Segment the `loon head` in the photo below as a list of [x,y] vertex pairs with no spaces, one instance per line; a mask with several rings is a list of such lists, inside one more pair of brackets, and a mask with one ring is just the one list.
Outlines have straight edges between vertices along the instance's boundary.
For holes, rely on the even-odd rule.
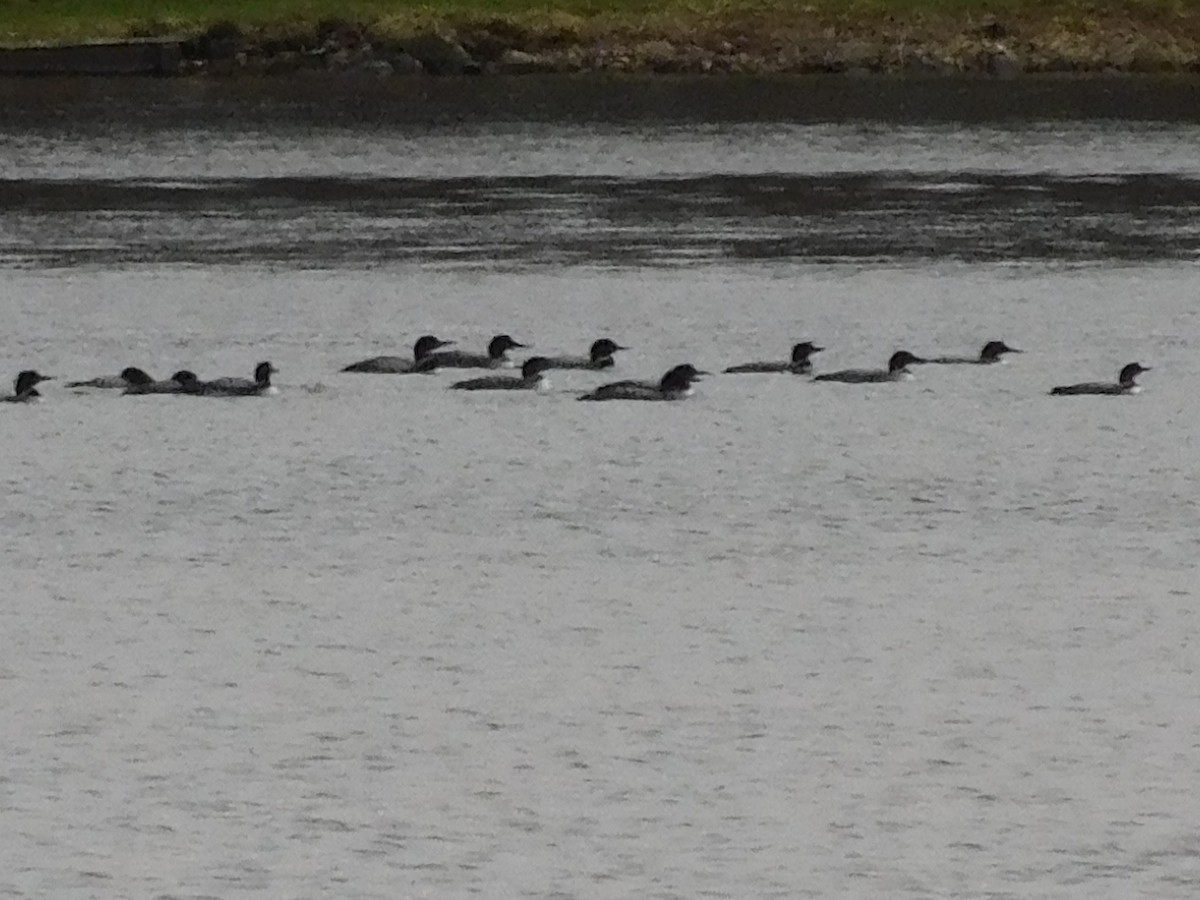
[[440,339],[435,336],[426,334],[418,338],[414,345],[413,352],[415,361],[420,361],[436,350],[442,347],[454,344],[455,342],[451,340],[444,340]]
[[888,368],[889,373],[897,373],[905,370],[909,365],[925,363],[924,359],[918,357],[907,351],[898,351],[892,355],[889,361]]
[[1138,362],[1133,362],[1123,367],[1119,375],[1119,382],[1122,387],[1131,387],[1135,386],[1135,377],[1144,372],[1151,371],[1151,367],[1143,367]]
[[688,391],[694,382],[701,380],[701,376],[712,373],[696,369],[692,364],[683,364],[673,368],[664,375],[660,383],[660,388],[664,393],[684,392]]
[[522,348],[527,346],[516,341],[510,336],[506,334],[501,334],[496,336],[489,342],[487,350],[490,358],[494,360],[504,358],[506,353],[511,349]]
[[527,359],[522,365],[521,372],[523,380],[530,380],[538,378],[546,371],[552,368],[552,363],[545,357],[538,356]]
[[153,379],[142,369],[135,367],[127,367],[121,371],[120,376],[124,381],[131,385],[145,385],[153,382]]
[[608,338],[603,338],[596,341],[591,345],[589,355],[592,362],[598,362],[604,359],[611,358],[617,351],[630,349],[627,347],[620,345]]
[[34,370],[23,370],[17,376],[14,383],[14,394],[18,396],[25,394],[35,388],[41,381],[52,380],[52,376],[45,376],[40,374]]
[[199,381],[198,376],[193,372],[189,370],[180,370],[171,375],[171,380],[174,381],[184,387],[195,386]]
[[817,346],[811,342],[804,342],[795,344],[792,349],[791,359],[792,363],[802,363],[807,361],[810,355],[824,350],[825,348]]
[[980,357],[981,361],[988,362],[994,362],[999,361],[1004,354],[1011,353],[1021,353],[1022,351],[1008,346],[1002,341],[990,341],[983,347]]
[[259,385],[266,386],[270,386],[270,378],[272,374],[278,373],[278,369],[272,365],[269,361],[263,361],[258,364],[254,371],[254,380]]

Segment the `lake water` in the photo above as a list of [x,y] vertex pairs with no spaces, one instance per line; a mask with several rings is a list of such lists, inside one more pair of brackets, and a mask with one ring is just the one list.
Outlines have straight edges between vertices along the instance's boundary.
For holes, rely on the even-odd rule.
[[[1200,105],[1189,82],[616,81],[479,82],[14,82],[0,93],[0,285],[9,321],[0,335],[6,365],[81,379],[138,364],[160,377],[184,366],[210,378],[276,362],[280,394],[253,401],[81,394],[49,382],[43,403],[0,410],[5,473],[0,746],[0,897],[608,898],[791,897],[1192,898],[1200,887],[1196,615],[1200,358]],[[678,361],[709,368],[785,356],[794,340],[820,342],[819,369],[883,365],[892,350],[967,354],[996,337],[1027,351],[1002,367],[920,367],[913,382],[872,386],[814,384],[791,376],[713,376],[679,404],[578,404],[575,395],[609,376],[557,371],[549,394],[471,395],[446,390],[452,378],[339,374],[345,363],[406,348],[427,330],[474,348],[503,330],[540,352],[581,352],[599,335],[630,345],[610,377],[656,377]],[[1133,359],[1151,367],[1138,397],[1049,398],[1051,385],[1109,378]]]

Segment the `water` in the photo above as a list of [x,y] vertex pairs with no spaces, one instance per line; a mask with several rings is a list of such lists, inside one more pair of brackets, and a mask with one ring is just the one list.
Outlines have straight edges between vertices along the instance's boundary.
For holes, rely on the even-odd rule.
[[[51,383],[44,404],[2,410],[6,494],[0,751],[0,896],[193,897],[1192,897],[1200,874],[1195,804],[1197,483],[1196,124],[1143,84],[1066,83],[1061,92],[1104,91],[1108,105],[1071,115],[1039,81],[995,111],[993,86],[911,85],[889,119],[868,86],[793,110],[797,89],[747,83],[741,106],[721,88],[711,108],[618,84],[556,115],[472,88],[415,99],[373,85],[348,119],[344,85],[292,95],[209,84],[83,82],[67,97],[63,85],[20,82],[0,102],[0,259],[9,325],[0,336],[7,364],[83,378],[139,363],[159,377],[186,365],[208,378],[275,361],[282,393],[261,402],[75,395]],[[820,342],[819,368],[882,364],[893,349],[966,353],[997,337],[1027,350],[1005,367],[923,368],[912,383],[864,389],[769,375],[709,378],[682,404],[576,404],[596,375],[557,371],[549,395],[459,396],[432,378],[338,375],[339,366],[435,332],[475,347],[502,329],[542,351],[579,352],[602,333],[631,345],[613,376],[650,377],[685,359],[707,368],[784,355],[795,339]],[[1133,359],[1154,367],[1137,398],[1048,398],[1050,385],[1109,377]]]

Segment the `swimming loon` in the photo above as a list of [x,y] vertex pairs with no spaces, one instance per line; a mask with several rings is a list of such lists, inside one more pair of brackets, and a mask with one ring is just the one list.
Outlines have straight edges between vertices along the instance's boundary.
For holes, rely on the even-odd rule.
[[571,356],[550,357],[545,359],[551,369],[579,369],[594,370],[610,368],[614,365],[613,356],[616,352],[630,348],[618,344],[605,337],[592,343],[587,357]]
[[432,371],[442,368],[499,368],[512,367],[513,363],[507,356],[509,350],[527,346],[516,341],[507,334],[496,335],[489,343],[486,355],[474,354],[461,351],[447,351],[431,353],[414,366],[413,371],[422,372]]
[[900,351],[893,354],[886,370],[853,369],[837,371],[816,376],[815,381],[854,383],[874,383],[906,380],[911,377],[907,367],[913,364],[923,363],[924,360],[906,351]]
[[939,357],[926,359],[925,362],[929,364],[994,364],[1003,362],[1003,355],[1010,353],[1019,353],[1024,352],[1008,346],[1002,341],[990,341],[984,345],[979,357]]
[[14,393],[0,398],[4,402],[31,402],[37,400],[41,396],[35,385],[43,381],[52,380],[52,376],[44,376],[33,370],[24,370],[19,373],[14,382]]
[[543,372],[553,367],[548,359],[543,357],[531,357],[523,363],[520,375],[498,375],[460,381],[451,385],[452,389],[473,391],[486,390],[546,390],[550,385]]
[[1144,372],[1151,371],[1151,367],[1144,367],[1135,362],[1127,365],[1122,368],[1116,383],[1093,382],[1054,387],[1050,392],[1051,395],[1111,395],[1134,394],[1140,392],[1140,386],[1135,383],[1135,377]]
[[271,384],[271,374],[279,372],[270,362],[264,361],[255,367],[253,380],[236,377],[223,377],[202,383],[199,393],[208,396],[259,396],[274,391]]
[[417,365],[434,351],[445,346],[454,345],[454,341],[442,340],[432,335],[423,335],[414,343],[412,360],[394,356],[382,356],[366,359],[347,366],[340,371],[345,372],[393,374],[409,373],[414,371]]
[[129,395],[199,393],[202,386],[196,374],[188,370],[179,370],[171,376],[168,380],[129,385],[122,393]]
[[594,401],[609,400],[629,400],[670,401],[683,399],[692,393],[692,384],[702,376],[710,373],[697,369],[689,363],[675,367],[668,371],[658,383],[635,381],[623,381],[611,383],[601,386],[589,393],[582,395],[577,399]]
[[154,381],[143,369],[135,367],[127,367],[117,376],[103,376],[84,381],[67,382],[65,386],[71,388],[122,389],[137,384],[148,384]]
[[749,363],[725,368],[724,373],[767,373],[786,372],[798,374],[810,374],[813,368],[810,356],[815,353],[820,352],[825,349],[815,345],[811,342],[804,342],[793,345],[790,361],[762,362]]

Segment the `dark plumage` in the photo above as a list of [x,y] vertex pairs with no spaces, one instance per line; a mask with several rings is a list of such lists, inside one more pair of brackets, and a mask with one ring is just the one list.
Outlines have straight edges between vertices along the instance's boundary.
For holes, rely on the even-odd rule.
[[136,384],[147,384],[152,383],[154,379],[143,370],[136,367],[126,367],[118,376],[102,376],[85,381],[67,382],[65,387],[72,388],[123,389]]
[[782,373],[805,374],[811,373],[813,367],[810,357],[814,353],[821,352],[824,348],[815,345],[811,342],[804,342],[793,345],[790,361],[777,361],[748,363],[730,367],[723,370],[728,374],[753,373]]
[[486,355],[474,354],[461,351],[447,351],[431,353],[414,366],[414,371],[423,372],[432,371],[442,368],[503,368],[513,365],[506,354],[512,349],[522,348],[526,347],[506,334],[496,335],[489,343]]
[[127,395],[173,394],[194,394],[200,392],[201,384],[195,373],[188,370],[178,370],[170,379],[130,385],[123,393]]
[[255,367],[253,380],[235,377],[225,377],[203,382],[199,394],[206,396],[256,396],[264,394],[271,390],[271,374],[279,372],[270,362],[264,361]]
[[1090,382],[1055,387],[1050,391],[1050,395],[1120,395],[1136,393],[1141,389],[1134,381],[1138,375],[1144,372],[1151,371],[1151,367],[1143,367],[1136,361],[1123,367],[1120,372],[1116,383]]
[[1019,353],[1024,352],[1008,346],[1002,341],[990,341],[984,345],[979,357],[957,357],[953,356],[928,358],[924,361],[929,364],[995,364],[1003,361],[1003,355],[1011,353]]
[[814,381],[825,382],[860,383],[879,383],[904,380],[909,374],[906,368],[910,365],[923,363],[924,360],[906,351],[898,351],[890,357],[887,370],[871,369],[851,369],[837,371],[816,376]]
[[14,381],[14,393],[0,398],[4,402],[16,403],[21,402],[31,402],[41,396],[35,385],[47,380],[52,380],[52,376],[44,376],[33,370],[22,370]]
[[423,335],[414,343],[412,360],[396,356],[382,356],[370,358],[347,366],[340,371],[347,372],[388,374],[401,374],[412,373],[418,365],[432,353],[441,347],[453,345],[454,341],[443,340],[431,335]]
[[547,388],[548,384],[544,374],[551,367],[545,357],[532,357],[523,363],[520,375],[496,375],[460,381],[451,385],[452,389],[472,391],[495,390],[535,390]]
[[607,384],[579,397],[580,400],[598,401],[611,400],[640,400],[653,401],[680,400],[690,395],[692,384],[708,373],[697,369],[690,363],[671,368],[658,383],[635,381],[622,381]]
[[573,356],[547,357],[549,368],[558,369],[572,369],[599,370],[613,367],[614,363],[613,357],[616,352],[629,349],[607,338],[602,338],[592,343],[587,357]]

